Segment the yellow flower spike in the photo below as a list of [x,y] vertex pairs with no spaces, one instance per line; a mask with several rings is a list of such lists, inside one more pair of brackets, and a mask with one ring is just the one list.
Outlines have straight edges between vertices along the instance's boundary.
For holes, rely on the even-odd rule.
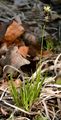
[[51,10],[50,6],[44,6],[44,11],[48,13],[48,12],[52,11]]

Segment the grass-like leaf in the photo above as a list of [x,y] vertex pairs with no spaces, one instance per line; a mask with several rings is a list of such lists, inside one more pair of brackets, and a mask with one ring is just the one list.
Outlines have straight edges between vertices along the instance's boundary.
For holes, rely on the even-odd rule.
[[15,86],[12,79],[10,82],[10,88],[11,94],[13,97],[13,99],[16,105],[20,107],[22,106],[22,107],[28,111],[31,107],[33,103],[37,100],[41,91],[42,85],[44,81],[44,78],[43,80],[40,72],[39,70],[39,72],[36,76],[36,79],[34,80],[32,79],[29,83],[29,80],[23,81],[22,87],[21,85],[18,93],[18,91]]

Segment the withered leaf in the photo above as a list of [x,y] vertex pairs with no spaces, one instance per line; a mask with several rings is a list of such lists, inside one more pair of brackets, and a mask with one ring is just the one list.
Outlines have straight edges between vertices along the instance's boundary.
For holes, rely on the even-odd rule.
[[15,41],[16,38],[20,36],[24,33],[24,29],[22,25],[23,24],[20,24],[14,20],[11,25],[7,28],[7,30],[5,34],[5,40],[11,43]]
[[24,57],[26,58],[28,54],[29,48],[30,47],[28,47],[24,45],[24,46],[19,47],[19,48],[18,52]]
[[3,110],[5,109],[1,107],[0,109],[2,113],[2,114],[6,116],[8,113],[7,114],[6,110]]
[[[26,64],[30,64],[30,62],[26,59],[22,57],[18,51],[18,47],[17,46],[13,46],[11,47],[10,47],[6,54],[6,57],[4,61],[5,65],[10,65],[18,69],[22,66]],[[9,73],[12,72],[12,69],[10,68],[8,69]]]

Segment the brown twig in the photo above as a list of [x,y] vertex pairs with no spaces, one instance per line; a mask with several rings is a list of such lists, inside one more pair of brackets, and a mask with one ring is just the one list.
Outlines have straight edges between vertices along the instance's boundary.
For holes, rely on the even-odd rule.
[[19,110],[19,111],[28,115],[39,115],[39,113],[37,112],[28,112],[23,109],[20,108],[7,102],[5,100],[1,100],[4,104],[14,109]]

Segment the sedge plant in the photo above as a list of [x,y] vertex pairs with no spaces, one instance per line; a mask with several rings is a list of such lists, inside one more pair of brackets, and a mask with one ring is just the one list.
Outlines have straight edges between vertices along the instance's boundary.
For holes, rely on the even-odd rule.
[[9,85],[10,87],[10,91],[13,98],[14,102],[18,107],[22,107],[26,110],[29,111],[32,105],[38,98],[40,94],[42,87],[42,83],[43,85],[44,80],[41,75],[40,72],[41,71],[39,71],[36,76],[36,77],[35,81],[33,78],[30,82],[29,80],[23,81],[22,86],[21,84],[19,89],[16,88],[13,82],[13,78],[11,76],[11,79],[9,83],[11,84]]

